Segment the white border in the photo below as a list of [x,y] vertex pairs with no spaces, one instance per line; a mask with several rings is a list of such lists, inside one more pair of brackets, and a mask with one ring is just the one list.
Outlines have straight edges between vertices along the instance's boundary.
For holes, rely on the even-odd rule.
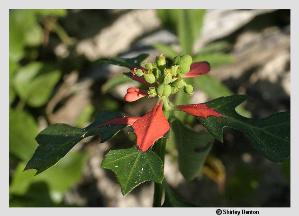
[[[9,50],[8,35],[9,31],[8,12],[9,8],[45,8],[93,9],[97,8],[108,9],[131,9],[154,8],[194,8],[217,9],[291,9],[291,99],[291,117],[291,208],[251,208],[260,210],[260,215],[293,215],[298,214],[298,181],[298,173],[299,157],[297,156],[299,135],[297,127],[299,120],[296,110],[299,106],[297,81],[299,81],[298,75],[299,71],[298,62],[294,59],[298,59],[299,41],[299,36],[298,29],[299,24],[298,9],[296,6],[297,0],[212,0],[207,0],[203,2],[196,0],[150,0],[146,1],[128,0],[111,0],[107,1],[83,0],[51,0],[47,1],[39,0],[1,0],[0,15],[1,30],[0,39],[0,62],[1,72],[0,86],[1,104],[0,108],[1,112],[1,129],[0,158],[0,192],[1,194],[0,199],[1,215],[35,215],[59,213],[60,214],[69,213],[77,215],[87,214],[91,215],[108,214],[148,214],[154,214],[158,211],[162,214],[179,214],[210,215],[216,216],[215,212],[217,208],[170,208],[164,209],[142,208],[129,208],[125,209],[107,208],[8,208],[8,188],[9,182],[8,178],[9,166],[8,156],[9,146],[8,141],[9,131],[8,127],[9,119],[9,99],[8,94],[9,84],[8,79],[9,75],[8,70],[8,56]],[[224,210],[229,208],[220,208]]]

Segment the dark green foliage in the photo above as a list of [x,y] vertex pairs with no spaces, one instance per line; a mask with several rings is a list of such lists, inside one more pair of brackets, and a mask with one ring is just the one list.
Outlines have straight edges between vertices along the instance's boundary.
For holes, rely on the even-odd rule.
[[180,121],[177,120],[171,123],[172,127],[174,139],[173,140],[177,147],[178,153],[178,159],[180,171],[187,180],[191,180],[195,178],[199,174],[207,156],[211,150],[212,144],[214,140],[212,136],[208,133],[204,131],[196,132],[190,129],[183,125]]
[[104,112],[90,125],[83,129],[70,126],[66,124],[55,124],[51,125],[39,133],[36,139],[39,145],[34,154],[30,160],[27,164],[25,169],[36,169],[38,174],[52,166],[68,153],[73,147],[76,144],[83,139],[89,136],[98,135],[100,136],[101,142],[103,142],[110,138],[126,125],[118,125],[108,126],[104,125],[105,122],[114,118],[123,116],[119,113]]
[[174,191],[165,181],[163,185],[164,186],[165,194],[165,199],[162,207],[195,207],[195,206],[189,203],[188,203],[181,197],[177,194]]
[[103,58],[98,60],[99,63],[103,63],[116,65],[125,67],[130,68],[140,67],[140,65],[148,56],[148,54],[141,54],[136,57],[132,58]]
[[223,141],[223,128],[228,127],[233,128],[242,132],[247,136],[256,149],[269,159],[273,161],[282,161],[289,158],[290,152],[290,112],[284,112],[276,113],[264,119],[254,119],[246,118],[238,114],[234,109],[245,100],[246,96],[235,95],[233,96],[221,97],[217,99],[207,102],[208,107],[212,108],[222,114],[222,117],[218,117],[200,118],[199,120],[217,140]]

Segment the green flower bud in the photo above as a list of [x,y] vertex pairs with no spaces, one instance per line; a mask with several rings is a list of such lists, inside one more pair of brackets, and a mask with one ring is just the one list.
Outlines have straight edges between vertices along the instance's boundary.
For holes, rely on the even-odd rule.
[[149,97],[153,97],[157,96],[157,93],[155,87],[149,87],[148,93]]
[[177,74],[179,67],[178,65],[173,65],[171,68],[171,72],[172,76],[177,76]]
[[172,75],[169,73],[167,73],[164,78],[164,84],[168,84],[172,82],[173,78],[172,80]]
[[146,62],[145,67],[147,70],[152,70],[153,68],[153,64],[149,63],[147,63]]
[[154,75],[151,73],[147,73],[149,74],[144,74],[144,78],[146,81],[147,82],[151,84],[155,83],[156,79]]
[[174,86],[178,88],[179,89],[185,86],[186,85],[186,81],[185,83],[184,79],[178,79],[178,80],[174,82]]
[[160,67],[166,65],[166,59],[164,55],[162,53],[156,60],[157,66]]
[[171,88],[172,92],[170,93],[174,94],[178,92],[179,90],[180,89],[175,86],[172,86],[172,90]]
[[139,77],[141,77],[143,75],[143,71],[141,69],[137,69],[136,71],[136,75]]
[[179,56],[175,57],[174,62],[175,64],[179,65],[179,69],[178,72],[183,74],[189,71],[190,69],[190,67],[192,63],[192,57],[189,55],[182,55],[184,56]]
[[154,75],[156,78],[157,79],[159,79],[161,75],[161,71],[157,68],[153,68],[153,71],[152,71]]
[[170,85],[165,85],[164,87],[163,96],[167,97],[171,95],[172,89]]
[[191,94],[193,93],[193,86],[188,84],[187,84],[184,89],[186,93]]

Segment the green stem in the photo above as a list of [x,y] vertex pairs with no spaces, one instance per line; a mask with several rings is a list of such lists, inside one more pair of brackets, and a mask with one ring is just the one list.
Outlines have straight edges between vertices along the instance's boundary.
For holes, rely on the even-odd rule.
[[74,41],[73,40],[60,25],[56,22],[54,22],[53,25],[53,29],[61,40],[66,44],[69,45],[73,44]]
[[[154,186],[154,194],[153,203],[153,207],[161,207],[163,195],[164,193],[164,188],[162,183],[155,183]],[[165,153],[165,149],[168,136],[166,134],[166,137],[160,139],[156,145],[154,150],[158,155],[161,159],[164,165]]]

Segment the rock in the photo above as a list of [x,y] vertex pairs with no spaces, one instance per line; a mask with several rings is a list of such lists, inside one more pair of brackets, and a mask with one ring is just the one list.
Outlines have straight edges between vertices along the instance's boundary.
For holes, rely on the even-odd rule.
[[117,55],[122,52],[126,51],[134,40],[144,34],[150,32],[159,27],[160,23],[158,18],[156,16],[154,10],[133,10],[121,16],[110,26],[102,30],[100,33],[93,37],[79,42],[76,49],[78,54],[81,54],[85,56],[90,60],[94,60],[103,57],[109,57]]

